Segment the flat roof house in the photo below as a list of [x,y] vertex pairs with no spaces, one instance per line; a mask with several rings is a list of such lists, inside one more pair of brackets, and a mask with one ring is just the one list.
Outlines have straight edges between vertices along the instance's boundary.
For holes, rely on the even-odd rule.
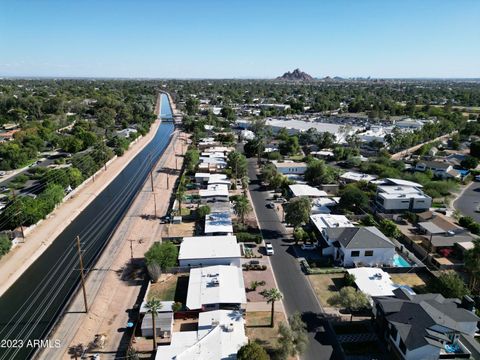
[[278,172],[285,175],[288,174],[298,174],[303,175],[305,172],[307,168],[307,164],[303,162],[285,161],[281,162],[277,161],[272,161]]
[[363,173],[353,172],[345,172],[344,174],[340,175],[340,179],[347,183],[357,182],[362,181],[370,182],[376,179],[376,176],[371,175]]
[[228,185],[222,184],[212,184],[207,186],[207,189],[203,189],[199,190],[199,194],[200,198],[203,203],[209,202],[224,201],[229,201],[229,190]]
[[437,161],[430,161],[420,160],[415,166],[415,170],[424,172],[424,171],[428,170],[432,171],[435,176],[443,178],[453,178],[457,179],[461,178],[461,173],[456,170],[453,167],[450,163]]
[[[355,284],[358,289],[370,297],[370,298],[382,296],[394,296],[394,290],[402,286],[393,283],[389,274],[380,268],[372,267],[361,267],[357,268],[347,269],[347,272],[355,277]],[[403,286],[410,294],[416,294],[413,290],[407,287]]]
[[404,289],[400,288],[393,291],[396,297],[379,297],[374,299],[373,313],[380,334],[387,343],[387,347],[395,358],[410,360],[473,358],[478,358],[478,344],[473,337],[476,332],[479,319],[474,313],[474,301],[467,297],[463,299],[447,299],[439,294],[429,294],[413,295]]
[[320,190],[319,189],[308,185],[300,184],[292,184],[294,185],[289,185],[289,190],[293,197],[299,197],[303,196],[311,198],[314,198],[325,197],[329,195],[324,191]]
[[198,330],[194,331],[187,331],[173,332],[170,345],[166,346],[158,346],[156,354],[155,360],[190,360],[195,359],[199,360],[220,359],[236,359],[237,351],[244,345],[248,343],[248,339],[245,334],[245,324],[242,313],[238,311],[226,310],[217,310],[199,314],[198,325]]
[[225,265],[232,265],[240,267],[241,257],[240,244],[238,244],[236,236],[197,236],[195,237],[184,237],[180,247],[178,258],[180,266],[202,266]]
[[392,265],[394,260],[395,252],[395,246],[388,237],[375,227],[341,227],[339,228],[326,228],[323,234],[323,240],[320,244],[323,255],[332,255],[335,262],[340,264],[345,267],[350,267],[358,265],[371,266]]
[[206,216],[205,221],[205,230],[204,228],[205,235],[233,235],[233,227],[231,218],[229,212],[212,212]]
[[242,269],[236,266],[219,265],[191,269],[190,273],[186,305],[188,309],[193,310],[208,311],[222,309],[240,309],[241,305],[247,303],[246,299],[245,288]]
[[378,186],[375,200],[377,205],[381,211],[388,212],[400,212],[409,211],[418,212],[428,210],[431,206],[432,202],[432,198],[424,193],[420,188],[412,186],[400,185],[382,185]]

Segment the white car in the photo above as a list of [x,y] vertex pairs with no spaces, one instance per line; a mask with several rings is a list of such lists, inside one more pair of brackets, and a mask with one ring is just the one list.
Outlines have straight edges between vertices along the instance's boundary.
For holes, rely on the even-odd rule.
[[314,244],[308,244],[304,243],[303,245],[302,243],[301,249],[304,250],[314,250],[316,249],[316,245]]
[[265,244],[266,254],[269,255],[274,255],[274,250],[272,244],[270,242],[266,242]]

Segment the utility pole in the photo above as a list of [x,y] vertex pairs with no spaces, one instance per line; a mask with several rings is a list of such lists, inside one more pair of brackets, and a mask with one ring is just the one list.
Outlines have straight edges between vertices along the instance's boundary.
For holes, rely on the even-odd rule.
[[154,192],[153,176],[153,167],[154,167],[153,165],[150,171],[151,188],[151,191]]
[[166,172],[167,180],[167,189],[169,189],[169,176],[168,172]]
[[130,242],[131,258],[132,260],[133,258],[133,242],[135,242],[135,240],[127,240]]
[[[18,208],[18,212],[17,214],[21,215],[20,226],[21,231],[22,235],[22,237],[24,240],[25,242],[25,237],[23,223],[23,219],[24,215],[21,208],[16,207]],[[13,188],[11,188],[12,195],[13,199],[13,202],[16,203],[16,194]]]
[[156,198],[156,194],[157,193],[153,192],[154,206],[154,214],[156,220],[157,217],[157,209]]
[[76,240],[77,248],[78,252],[80,268],[81,281],[83,293],[85,312],[88,313],[88,309],[86,292],[85,283],[84,271],[83,260],[80,242],[80,237],[78,236],[77,235]]

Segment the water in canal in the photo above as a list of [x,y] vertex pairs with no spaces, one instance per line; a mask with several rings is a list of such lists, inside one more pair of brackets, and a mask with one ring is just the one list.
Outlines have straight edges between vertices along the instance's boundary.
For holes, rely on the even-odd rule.
[[[83,245],[85,268],[92,267],[118,224],[125,214],[148,175],[152,165],[157,161],[167,145],[174,128],[173,123],[162,123],[153,139],[83,212],[57,237],[53,243],[4,294],[0,299],[0,360],[29,359],[37,349],[25,346],[29,340],[44,338],[79,283],[78,259],[74,239],[79,234]],[[166,95],[161,95],[162,107],[162,118],[172,118],[171,110]]]

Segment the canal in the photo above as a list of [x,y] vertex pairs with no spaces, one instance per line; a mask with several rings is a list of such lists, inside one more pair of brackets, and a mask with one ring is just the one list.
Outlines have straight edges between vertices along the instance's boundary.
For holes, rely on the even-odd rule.
[[[136,196],[154,164],[166,148],[174,129],[173,122],[163,122],[152,140],[93,201],[54,241],[51,245],[0,298],[0,360],[23,359],[30,359],[37,348],[28,346],[33,339],[44,339],[79,284],[78,258],[74,242],[76,235],[80,236],[84,252],[83,256],[86,270],[92,267]],[[168,119],[172,117],[168,96],[161,94],[161,119]]]

